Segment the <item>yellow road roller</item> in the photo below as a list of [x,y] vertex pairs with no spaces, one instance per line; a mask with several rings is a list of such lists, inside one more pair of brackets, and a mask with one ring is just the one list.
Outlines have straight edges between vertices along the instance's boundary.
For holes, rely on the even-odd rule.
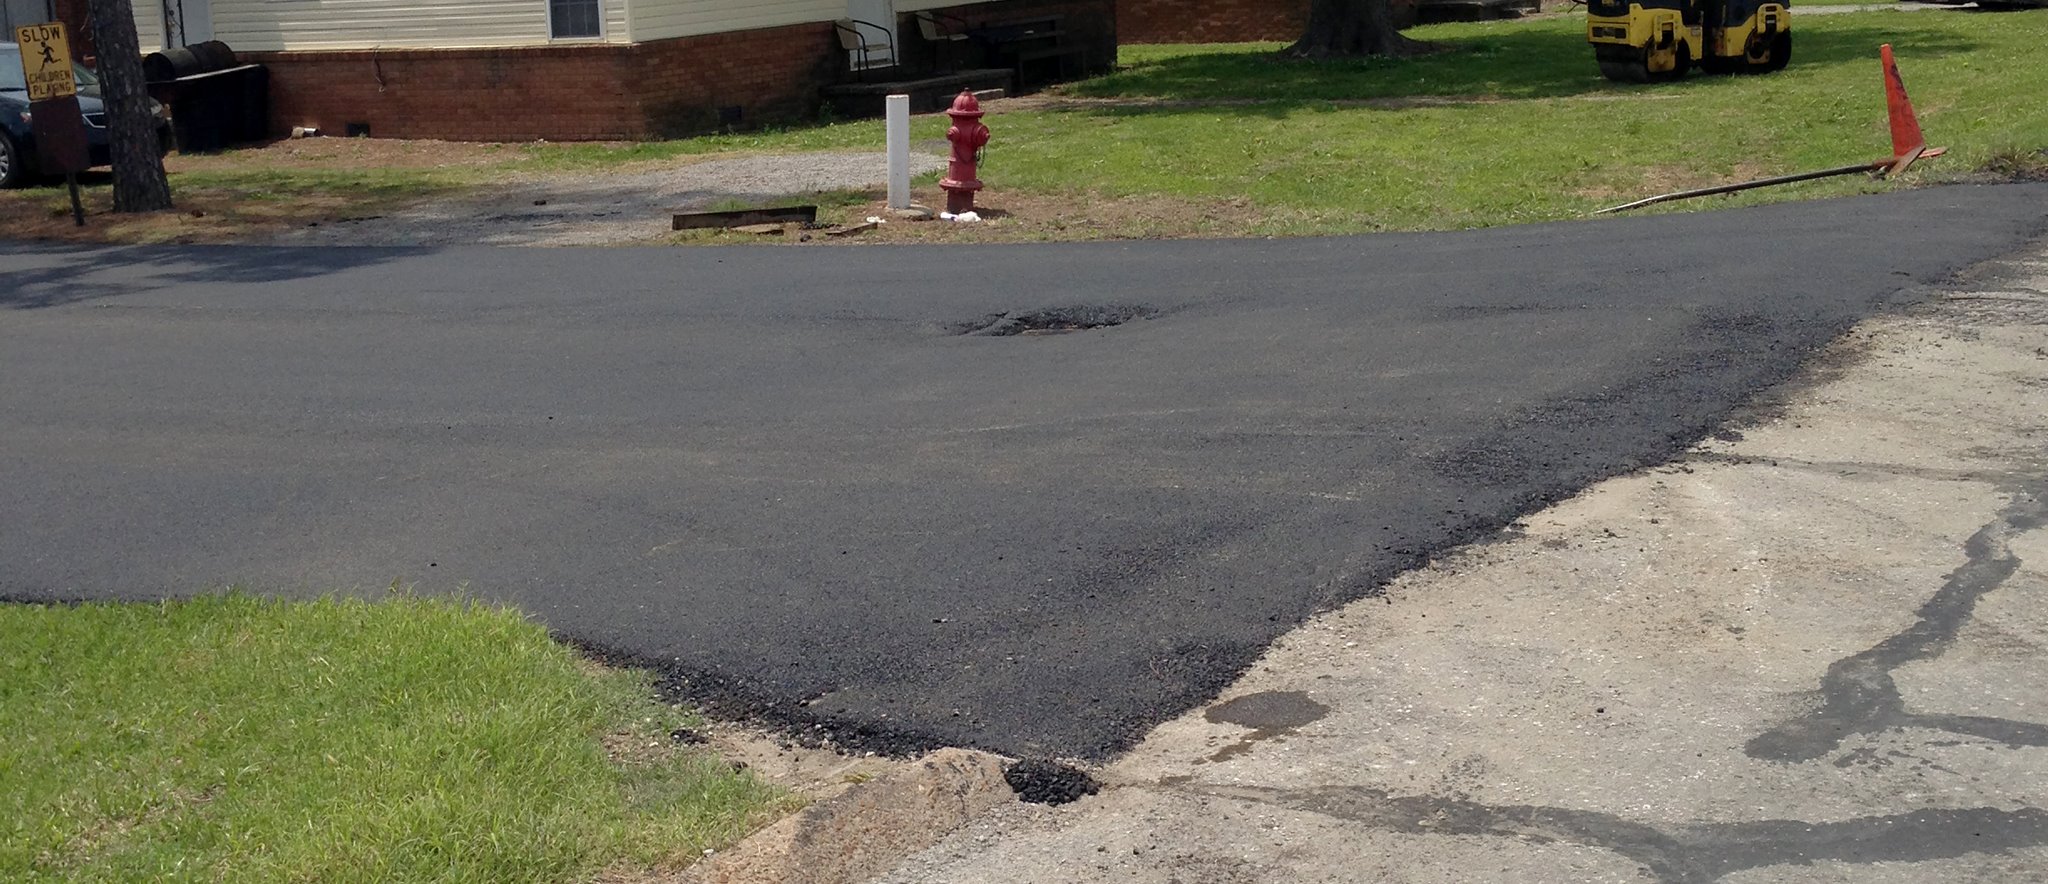
[[1790,0],[1588,0],[1588,37],[1603,75],[1612,80],[1638,83],[1678,79],[1694,68],[1710,73],[1761,73],[1780,70],[1789,62],[1791,50]]

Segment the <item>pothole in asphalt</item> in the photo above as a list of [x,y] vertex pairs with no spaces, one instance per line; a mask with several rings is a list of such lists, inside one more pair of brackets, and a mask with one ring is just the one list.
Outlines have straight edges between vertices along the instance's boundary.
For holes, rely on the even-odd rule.
[[1060,334],[1116,326],[1135,320],[1153,318],[1159,312],[1149,307],[1130,305],[1079,305],[1074,306],[1013,311],[985,316],[973,321],[957,324],[952,328],[960,335],[997,337]]

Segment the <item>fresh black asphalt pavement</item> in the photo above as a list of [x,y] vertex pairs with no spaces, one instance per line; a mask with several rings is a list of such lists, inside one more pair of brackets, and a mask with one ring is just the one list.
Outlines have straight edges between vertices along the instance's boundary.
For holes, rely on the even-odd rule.
[[[1394,575],[1604,477],[1656,462],[1719,427],[1857,320],[2044,232],[2048,186],[1952,187],[1746,210],[1447,233],[1274,241],[1183,241],[1014,246],[428,250],[0,245],[0,596],[20,600],[160,598],[234,584],[271,594],[380,593],[395,583],[514,603],[568,639],[663,670],[676,688],[718,710],[885,751],[968,744],[1018,755],[1102,757],[1128,745],[1150,725],[1206,699],[1309,613],[1369,594]],[[1137,314],[1116,327],[1048,334],[966,335],[970,331]]]

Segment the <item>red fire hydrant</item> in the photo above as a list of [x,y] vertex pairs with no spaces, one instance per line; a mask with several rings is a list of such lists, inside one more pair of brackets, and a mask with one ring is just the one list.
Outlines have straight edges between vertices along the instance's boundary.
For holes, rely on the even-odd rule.
[[953,144],[947,176],[938,183],[947,193],[947,212],[956,215],[974,211],[975,192],[982,188],[982,182],[976,178],[979,151],[989,141],[990,131],[980,120],[983,114],[978,101],[970,91],[963,90],[946,113],[954,120],[947,132],[947,138]]

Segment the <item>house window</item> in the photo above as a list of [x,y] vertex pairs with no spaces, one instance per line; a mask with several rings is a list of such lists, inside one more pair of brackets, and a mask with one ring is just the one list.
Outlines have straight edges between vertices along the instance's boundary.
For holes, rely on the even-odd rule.
[[602,13],[601,0],[549,0],[550,36],[555,39],[574,38],[593,38],[601,36]]

